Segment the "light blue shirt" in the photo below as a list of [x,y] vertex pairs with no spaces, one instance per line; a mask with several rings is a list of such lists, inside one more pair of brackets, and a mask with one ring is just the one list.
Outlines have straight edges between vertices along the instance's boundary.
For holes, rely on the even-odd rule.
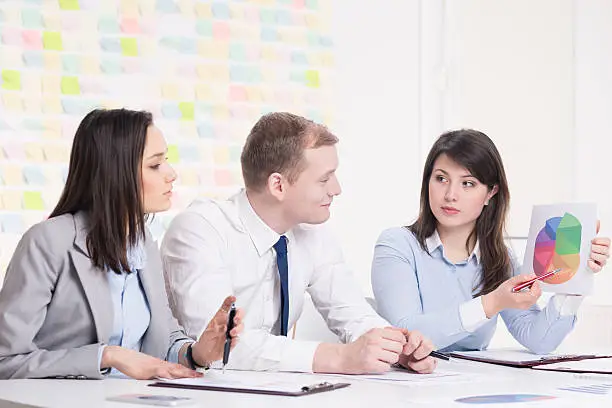
[[[113,308],[113,328],[107,345],[119,346],[141,352],[142,340],[149,326],[151,317],[149,305],[139,275],[146,265],[146,254],[145,247],[141,244],[129,250],[127,255],[130,268],[133,273],[125,273],[117,274],[111,270],[107,270],[107,276]],[[178,352],[185,341],[175,342],[168,353],[167,360],[174,363],[178,362]],[[126,377],[120,372],[114,368],[110,371],[109,376]],[[103,348],[100,349],[99,360],[101,362]]]
[[[443,246],[437,234],[427,240],[428,251],[423,250],[413,233],[404,226],[385,230],[376,243],[372,268],[372,284],[379,314],[395,326],[420,331],[434,343],[435,347],[445,351],[483,350],[489,345],[497,324],[497,315],[488,320],[484,314],[479,297],[475,298],[482,273],[478,250],[474,251],[464,262],[452,263],[445,255]],[[572,329],[576,319],[575,315],[564,316],[559,312],[553,297],[545,308],[541,310],[536,304],[527,310],[507,309],[500,312],[502,318],[514,338],[534,353],[545,354],[554,350]],[[520,269],[513,259],[513,274],[519,274]],[[474,320],[470,317],[482,313],[482,318]]]

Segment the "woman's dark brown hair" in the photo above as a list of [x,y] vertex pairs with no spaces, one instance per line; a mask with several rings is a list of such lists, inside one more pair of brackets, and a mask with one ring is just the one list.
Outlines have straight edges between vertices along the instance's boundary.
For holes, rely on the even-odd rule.
[[93,263],[97,267],[110,269],[117,273],[130,270],[127,260],[127,248],[145,237],[145,216],[143,208],[141,182],[141,164],[145,146],[147,130],[153,123],[152,116],[150,112],[121,109],[106,110],[96,109],[86,115],[78,127],[73,142],[66,184],[58,203],[49,218],[69,213],[73,214],[79,211],[87,212],[88,222],[87,247]]
[[477,292],[476,297],[490,292],[511,275],[510,257],[504,241],[504,232],[510,197],[504,167],[499,152],[490,138],[482,132],[470,129],[463,129],[448,132],[439,137],[431,149],[425,163],[422,181],[419,218],[409,228],[415,235],[422,248],[426,250],[426,239],[436,231],[437,223],[430,206],[429,185],[436,159],[444,154],[467,170],[491,191],[497,185],[499,190],[490,200],[488,205],[484,207],[476,222],[475,228],[467,239],[466,246],[469,252],[469,243],[478,240],[482,270],[482,278],[475,288]]

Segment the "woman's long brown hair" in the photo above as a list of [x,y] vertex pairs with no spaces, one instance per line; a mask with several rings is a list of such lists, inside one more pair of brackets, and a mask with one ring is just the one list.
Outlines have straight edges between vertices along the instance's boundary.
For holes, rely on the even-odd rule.
[[425,163],[422,180],[419,217],[408,229],[412,231],[423,249],[427,252],[426,239],[435,233],[437,221],[430,208],[429,185],[435,161],[440,155],[444,154],[461,166],[465,168],[480,182],[488,187],[489,191],[497,185],[499,190],[491,199],[478,218],[474,229],[465,244],[469,252],[469,244],[475,238],[479,244],[482,273],[481,280],[474,289],[478,293],[474,296],[486,294],[494,290],[505,280],[511,276],[511,266],[509,253],[504,241],[505,224],[510,198],[504,167],[499,152],[490,138],[484,133],[471,129],[463,129],[448,132],[440,136],[431,149]]

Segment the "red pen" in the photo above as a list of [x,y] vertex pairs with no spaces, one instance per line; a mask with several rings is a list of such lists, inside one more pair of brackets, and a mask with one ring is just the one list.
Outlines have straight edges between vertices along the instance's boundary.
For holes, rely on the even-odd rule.
[[516,292],[520,291],[525,288],[530,286],[536,281],[545,279],[561,271],[562,269],[563,268],[558,268],[556,269],[551,271],[545,274],[531,279],[516,286],[512,289],[512,292]]

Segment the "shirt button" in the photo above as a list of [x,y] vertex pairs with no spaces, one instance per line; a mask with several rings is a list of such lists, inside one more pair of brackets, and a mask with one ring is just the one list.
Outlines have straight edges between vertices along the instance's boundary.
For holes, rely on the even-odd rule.
[[68,375],[64,377],[67,379],[73,380],[76,379],[76,376],[72,375]]
[[76,379],[80,380],[84,380],[88,378],[84,375],[79,375],[75,377],[77,378]]

